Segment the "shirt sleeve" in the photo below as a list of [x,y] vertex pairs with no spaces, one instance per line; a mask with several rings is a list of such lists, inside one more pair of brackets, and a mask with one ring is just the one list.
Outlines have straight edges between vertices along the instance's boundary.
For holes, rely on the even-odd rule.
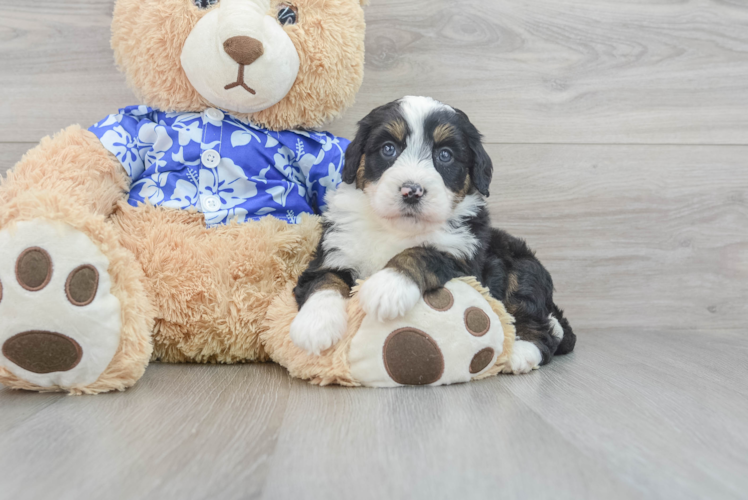
[[309,173],[309,183],[312,187],[311,200],[312,207],[317,214],[324,212],[327,205],[326,200],[326,196],[330,193],[335,191],[342,181],[342,175],[345,159],[345,151],[350,142],[346,139],[337,137],[326,133],[318,159],[312,167]]
[[146,153],[143,149],[149,147],[138,142],[139,125],[144,120],[151,120],[152,109],[144,106],[131,106],[120,110],[118,114],[110,115],[88,129],[97,136],[105,148],[117,157],[129,177],[134,181],[138,180],[145,170],[144,158]]

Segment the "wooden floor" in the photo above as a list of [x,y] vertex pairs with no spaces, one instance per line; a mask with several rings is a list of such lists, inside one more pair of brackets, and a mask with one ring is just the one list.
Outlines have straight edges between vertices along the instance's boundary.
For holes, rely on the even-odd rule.
[[[465,110],[484,134],[496,167],[490,207],[496,224],[528,240],[555,277],[558,303],[565,308],[579,336],[577,352],[531,374],[444,388],[379,390],[314,387],[292,379],[278,366],[151,366],[139,385],[125,393],[81,398],[0,390],[0,499],[45,498],[317,498],[321,499],[440,498],[663,498],[746,499],[748,488],[748,1],[739,0],[372,0],[367,10],[367,76],[356,105],[329,129],[350,138],[356,121],[375,106],[406,94],[430,95]],[[0,0],[0,174],[42,137],[75,122],[87,126],[124,105],[137,103],[113,64],[108,42],[111,0]]]

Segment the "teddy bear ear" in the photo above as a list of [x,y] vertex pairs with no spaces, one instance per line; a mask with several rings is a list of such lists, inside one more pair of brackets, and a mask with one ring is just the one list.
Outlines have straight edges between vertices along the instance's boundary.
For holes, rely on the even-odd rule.
[[359,0],[362,7],[368,6],[370,2],[369,0]]

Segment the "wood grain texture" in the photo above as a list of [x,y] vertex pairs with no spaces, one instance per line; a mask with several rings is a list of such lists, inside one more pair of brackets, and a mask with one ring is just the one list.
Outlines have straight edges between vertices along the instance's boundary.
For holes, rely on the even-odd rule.
[[[136,387],[124,393],[85,398],[12,392],[6,389],[0,390],[0,415],[5,420],[7,407],[31,407],[34,400],[56,398],[46,409],[28,410],[21,424],[19,410],[10,410],[16,424],[0,433],[0,498],[49,498],[72,499],[100,496],[105,490],[107,498],[253,498],[259,495],[286,407],[291,380],[280,367],[273,365],[200,366],[188,365],[153,365]],[[32,470],[43,476],[44,481],[28,481]]]
[[112,1],[90,0],[78,0],[67,2],[48,0],[36,0],[32,2],[19,2],[11,0],[0,0],[0,60],[3,69],[0,73],[0,142],[38,142],[43,136],[52,134],[71,124],[89,126],[125,105],[135,103],[133,94],[125,85],[123,76],[115,68],[112,52],[109,46]]
[[556,498],[635,498],[633,490],[579,450],[575,444],[562,438],[549,422],[533,412],[508,390],[509,377],[488,382],[442,388],[381,390],[374,389],[348,390],[336,388],[321,389],[302,384],[294,384],[288,404],[297,411],[287,413],[262,498],[308,498],[331,499],[432,498],[544,498],[553,490]]
[[568,312],[573,325],[588,328],[607,328],[625,325],[633,328],[700,329],[743,329],[748,320],[748,148],[703,146],[618,146],[489,145],[495,168],[489,204],[494,224],[526,239],[552,274],[557,290],[557,303]]
[[376,0],[367,13],[367,74],[357,107],[332,129],[344,132],[372,107],[404,95],[429,95],[463,109],[477,123],[489,142],[512,143],[648,143],[746,144],[748,140],[748,100],[746,94],[748,75],[748,2],[711,0],[687,1],[659,0],[543,0],[527,1],[437,0]]
[[[748,3],[722,0],[676,1],[554,0],[486,2],[478,0],[375,0],[367,9],[367,73],[356,106],[330,128],[345,137],[351,134],[355,122],[375,106],[407,94],[431,95],[465,110],[486,134],[490,143],[654,143],[748,144],[748,101],[745,96],[748,73]],[[76,122],[86,127],[124,105],[134,103],[134,97],[115,68],[109,44],[109,29],[112,1],[93,0],[20,2],[13,0],[0,0],[0,55],[5,70],[0,73],[0,140],[30,142]]]
[[643,498],[744,498],[748,474],[748,422],[744,417],[748,408],[745,361],[748,350],[748,342],[743,331],[720,333],[712,331],[679,332],[655,331],[636,331],[626,328],[610,328],[603,331],[583,331],[574,360],[550,370],[542,369],[533,377],[514,377],[508,388],[534,411],[542,415],[567,441],[575,443],[585,454],[637,490]]
[[0,485],[0,498],[89,498],[107,490],[107,498],[307,498],[312,499],[367,498],[542,498],[740,499],[748,484],[748,406],[745,362],[748,340],[742,332],[632,330],[624,327],[580,331],[578,350],[527,376],[506,376],[446,388],[380,389],[319,388],[292,379],[276,365],[210,366],[153,364],[134,390],[96,397],[71,397],[0,390]]
[[30,149],[36,146],[38,143],[0,143],[0,178],[4,178],[7,171],[20,161],[24,154]]

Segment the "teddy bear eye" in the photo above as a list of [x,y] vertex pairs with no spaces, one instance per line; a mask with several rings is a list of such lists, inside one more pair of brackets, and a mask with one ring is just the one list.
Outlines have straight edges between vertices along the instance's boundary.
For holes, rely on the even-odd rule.
[[219,0],[193,0],[194,4],[200,9],[206,9],[211,7],[219,2]]
[[290,4],[282,4],[279,8],[277,19],[282,26],[293,25],[297,23],[297,11],[296,7]]

